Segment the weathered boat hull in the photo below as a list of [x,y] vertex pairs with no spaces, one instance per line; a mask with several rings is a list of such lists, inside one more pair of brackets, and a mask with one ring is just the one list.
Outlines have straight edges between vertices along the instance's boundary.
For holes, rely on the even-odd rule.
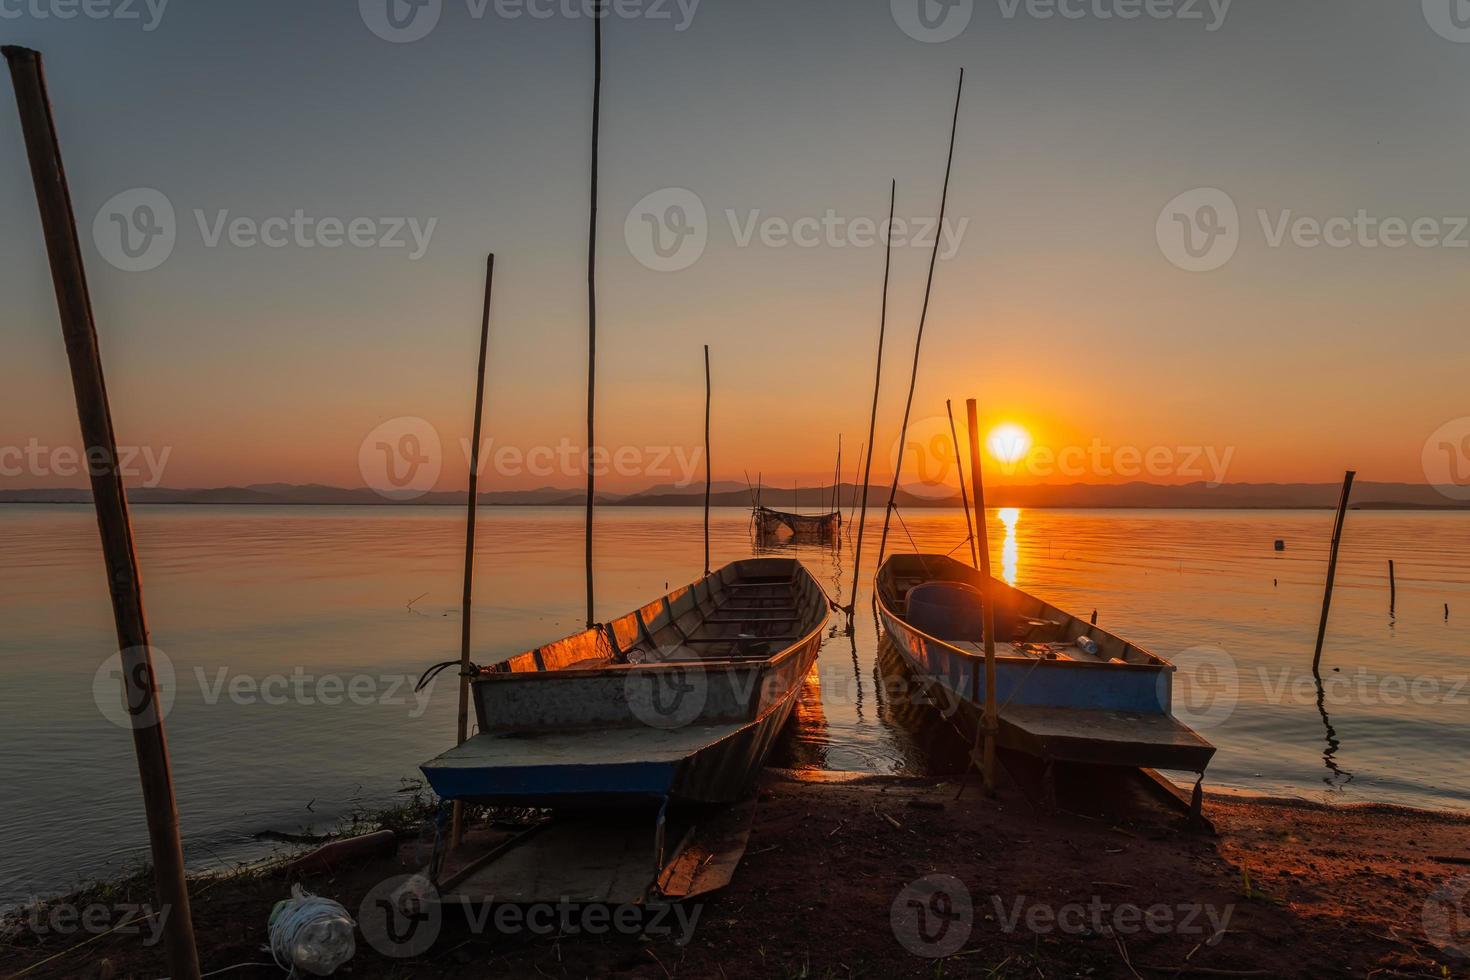
[[[1055,646],[1073,644],[1084,635],[1099,647],[1096,657],[1058,658],[996,656],[996,701],[999,706],[999,744],[1049,762],[1061,761],[1203,772],[1215,748],[1171,715],[1173,665],[1142,649],[1004,583],[995,582],[997,638],[1028,628]],[[985,695],[984,658],[977,643],[959,644],[930,635],[910,622],[904,612],[905,582],[940,581],[979,584],[977,571],[940,555],[903,555],[890,558],[879,572],[875,589],[881,621],[895,648],[922,682],[940,689],[931,701],[952,707],[965,731],[975,732]]]
[[829,604],[824,592],[803,566],[791,559],[753,559],[735,563],[607,625],[522,654],[473,681],[481,733],[421,767],[436,793],[445,798],[483,803],[549,806],[633,803],[661,798],[702,803],[733,802],[748,787],[787,720],[819,650]]

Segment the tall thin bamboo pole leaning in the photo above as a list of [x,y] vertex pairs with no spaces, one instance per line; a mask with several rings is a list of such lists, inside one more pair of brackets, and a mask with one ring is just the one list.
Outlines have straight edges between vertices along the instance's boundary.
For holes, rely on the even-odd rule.
[[996,700],[996,662],[994,632],[994,592],[992,570],[984,512],[984,493],[978,430],[976,399],[966,399],[974,507],[974,518],[978,534],[976,544],[980,557],[985,683],[984,712],[982,723],[984,743],[982,768],[985,791],[993,795],[995,791],[995,752],[998,733],[998,712]]
[[972,567],[979,568],[978,548],[975,529],[971,519],[969,499],[967,495],[964,475],[960,457],[960,448],[953,418],[951,401],[946,398],[946,410],[951,431],[952,443],[962,499],[962,505],[965,515],[972,559]]
[[160,710],[137,558],[126,497],[117,463],[118,454],[93,314],[76,224],[39,52],[18,46],[2,48],[12,76],[50,264],[89,472],[111,599],[126,698],[146,814],[157,894],[164,916],[163,934],[171,975],[180,980],[197,980],[200,976],[163,715]]
[[[908,393],[898,442],[899,450],[895,465],[889,500],[885,512],[885,518],[877,562],[881,565],[886,549],[886,541],[900,481],[903,460],[905,453],[906,432],[912,406],[923,336],[929,308],[941,234],[936,233],[935,243],[931,252],[921,313],[915,343],[914,356]],[[941,198],[938,227],[942,230],[945,217],[964,76],[964,72],[961,68],[956,93],[945,173]]]
[[589,630],[595,627],[593,561],[593,526],[595,483],[594,467],[595,439],[596,311],[596,251],[598,220],[598,183],[602,57],[602,24],[605,0],[594,0],[594,70],[592,116],[587,277],[588,307],[588,356],[587,437],[585,525],[586,626]]
[[709,344],[704,346],[704,358],[706,389],[705,420],[704,434],[705,446],[706,484],[704,503],[704,576],[708,577],[711,572],[710,543],[710,508],[712,485],[712,464],[710,456],[711,439],[710,430],[712,387],[710,367]]
[[1352,485],[1355,477],[1355,471],[1346,471],[1345,477],[1335,518],[1323,601],[1314,651],[1313,670],[1315,676],[1320,676],[1320,663],[1328,620],[1340,543]]
[[[459,678],[457,729],[457,744],[463,744],[468,736],[468,714],[470,695],[470,655],[478,483],[490,309],[495,258],[493,253],[487,257],[476,381],[475,409],[469,463],[466,534],[463,581],[461,639],[461,656]],[[450,847],[457,847],[462,839],[463,825],[463,802],[458,800],[453,803]]]
[[846,607],[848,635],[853,635],[858,586],[861,569],[861,555],[866,515],[876,421],[881,383],[885,333],[892,251],[892,228],[896,197],[896,180],[891,180],[890,191],[890,203],[881,300],[880,323],[875,380],[865,459],[861,476],[862,487],[861,498],[861,508],[858,515],[858,531],[854,557],[853,581],[850,604]]

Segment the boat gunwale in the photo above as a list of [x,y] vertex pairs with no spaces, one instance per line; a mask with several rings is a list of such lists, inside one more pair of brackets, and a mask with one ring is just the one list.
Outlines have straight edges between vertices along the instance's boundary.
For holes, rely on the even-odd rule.
[[[523,682],[532,677],[549,678],[574,676],[580,678],[624,676],[634,670],[678,670],[739,667],[768,668],[782,662],[823,631],[829,622],[834,604],[822,584],[799,559],[789,558],[795,568],[805,575],[815,588],[826,608],[826,615],[818,617],[813,627],[770,656],[760,659],[708,659],[649,661],[641,663],[621,663],[582,668],[573,666],[556,669],[528,671],[488,670],[471,678],[471,684]],[[758,560],[746,558],[731,561],[697,580],[663,595],[663,599],[713,578],[726,568],[744,561]],[[579,631],[550,642],[558,642],[592,632],[602,633],[608,624],[601,623],[591,629]],[[521,656],[533,654],[543,648],[545,644],[512,654],[497,662],[496,666]],[[637,615],[645,606],[641,606],[624,615]],[[784,582],[754,584],[781,586]],[[732,642],[741,638],[731,637]]]

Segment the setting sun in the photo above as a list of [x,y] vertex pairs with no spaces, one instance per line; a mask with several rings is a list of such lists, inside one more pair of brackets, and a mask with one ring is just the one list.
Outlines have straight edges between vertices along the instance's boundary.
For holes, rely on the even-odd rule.
[[1032,445],[1032,439],[1029,433],[1022,427],[1013,423],[1005,423],[994,428],[987,437],[986,444],[990,453],[995,459],[1004,464],[1015,464],[1025,457]]

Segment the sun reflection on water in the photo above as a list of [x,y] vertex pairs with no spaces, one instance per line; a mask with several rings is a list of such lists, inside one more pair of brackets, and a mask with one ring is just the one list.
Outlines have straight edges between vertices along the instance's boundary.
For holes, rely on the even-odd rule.
[[1002,576],[1009,585],[1015,586],[1017,580],[1018,550],[1016,530],[1021,512],[1020,508],[1008,507],[999,509],[997,515],[1007,531],[1002,550]]

